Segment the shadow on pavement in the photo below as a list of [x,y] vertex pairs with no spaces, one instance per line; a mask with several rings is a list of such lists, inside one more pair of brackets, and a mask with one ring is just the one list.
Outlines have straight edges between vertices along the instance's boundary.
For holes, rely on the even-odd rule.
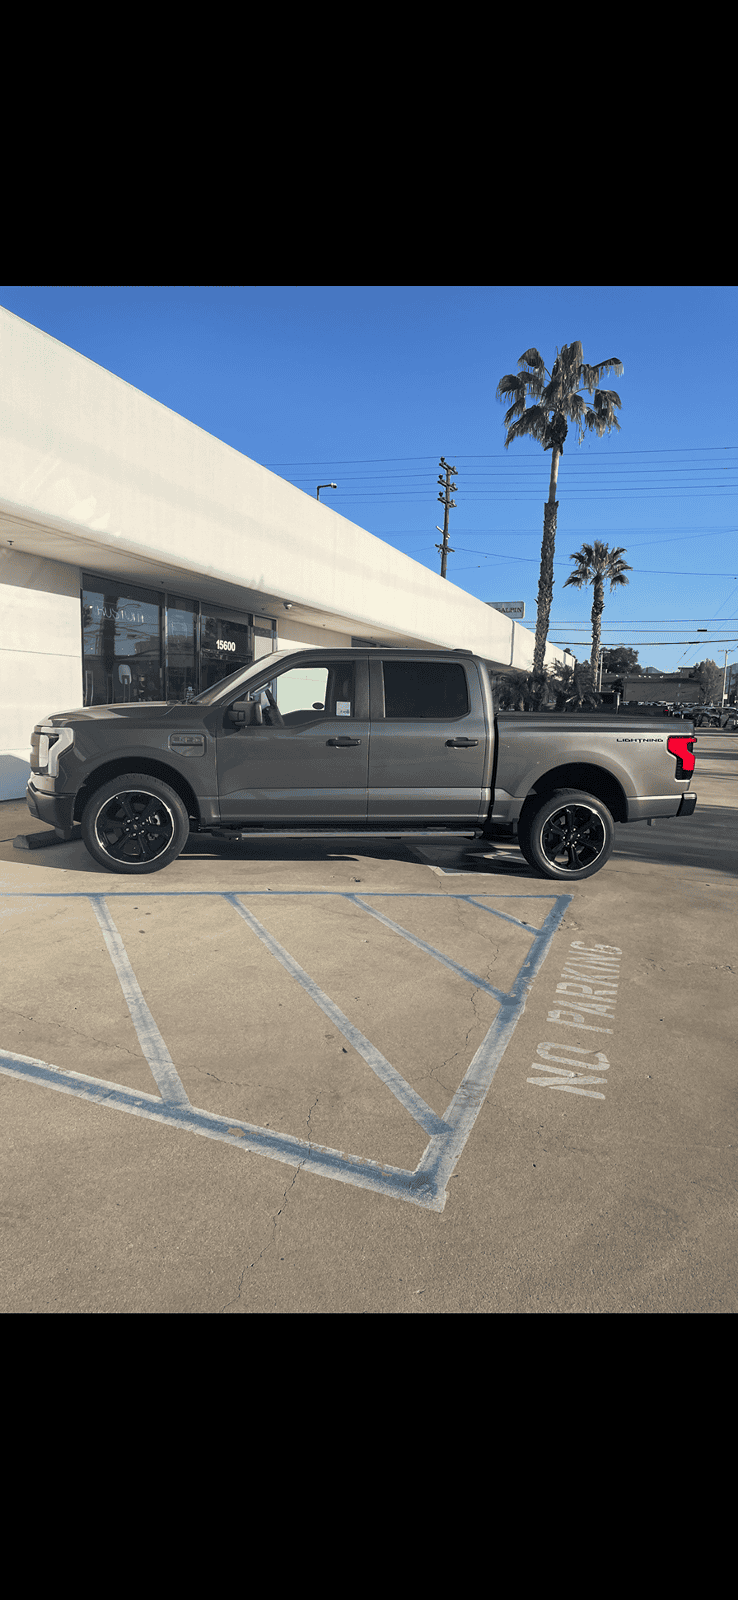
[[613,859],[622,858],[639,861],[711,869],[735,876],[738,870],[738,811],[735,807],[705,806],[700,810],[699,805],[692,817],[659,819],[650,827],[644,822],[616,826],[616,836]]

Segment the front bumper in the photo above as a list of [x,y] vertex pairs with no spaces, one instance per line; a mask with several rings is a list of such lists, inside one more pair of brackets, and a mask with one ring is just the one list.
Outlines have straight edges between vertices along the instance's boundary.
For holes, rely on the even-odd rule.
[[45,823],[61,831],[72,829],[75,794],[63,794],[51,793],[38,789],[31,778],[28,783],[26,793],[26,801],[32,816]]

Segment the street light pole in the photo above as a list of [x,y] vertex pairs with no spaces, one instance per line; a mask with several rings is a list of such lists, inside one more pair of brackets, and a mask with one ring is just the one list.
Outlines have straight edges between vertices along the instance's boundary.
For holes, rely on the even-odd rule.
[[320,500],[319,499],[320,492],[321,488],[328,487],[332,489],[337,489],[337,483],[328,483],[317,486],[316,493],[316,499]]

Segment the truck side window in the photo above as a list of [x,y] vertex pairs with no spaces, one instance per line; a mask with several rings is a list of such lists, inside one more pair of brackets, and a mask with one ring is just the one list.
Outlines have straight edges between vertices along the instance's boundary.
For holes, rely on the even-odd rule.
[[356,716],[355,701],[355,666],[353,662],[336,661],[329,666],[312,667],[305,664],[292,668],[279,675],[274,682],[274,692],[278,707],[286,728],[327,718],[348,719]]
[[470,710],[466,675],[461,663],[400,662],[385,662],[383,664],[385,707],[385,718],[453,719],[465,715]]

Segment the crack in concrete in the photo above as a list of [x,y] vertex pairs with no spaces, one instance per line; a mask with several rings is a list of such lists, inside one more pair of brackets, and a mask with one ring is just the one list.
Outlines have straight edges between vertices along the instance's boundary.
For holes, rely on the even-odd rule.
[[[220,1308],[220,1314],[239,1301],[241,1296],[246,1270],[251,1271],[257,1266],[268,1248],[268,1244],[265,1244],[256,1257],[242,1269],[240,1277],[236,1296]],[[282,1213],[289,1194],[296,1182],[304,1162],[301,1161],[295,1170],[293,1178],[284,1191],[282,1196],[283,1204],[272,1216],[272,1235],[269,1243],[274,1244],[277,1232],[278,1220]],[[313,1108],[308,1115],[308,1121]]]
[[99,1039],[66,1019],[60,1019],[53,1017],[37,1017],[5,1002],[0,1002],[0,1010],[8,1012],[12,1018],[21,1018],[39,1027],[52,1027],[58,1030],[66,1029],[86,1042],[100,1049],[107,1049],[121,1053],[128,1059],[146,1061],[139,1047],[131,1049],[111,1039]]

